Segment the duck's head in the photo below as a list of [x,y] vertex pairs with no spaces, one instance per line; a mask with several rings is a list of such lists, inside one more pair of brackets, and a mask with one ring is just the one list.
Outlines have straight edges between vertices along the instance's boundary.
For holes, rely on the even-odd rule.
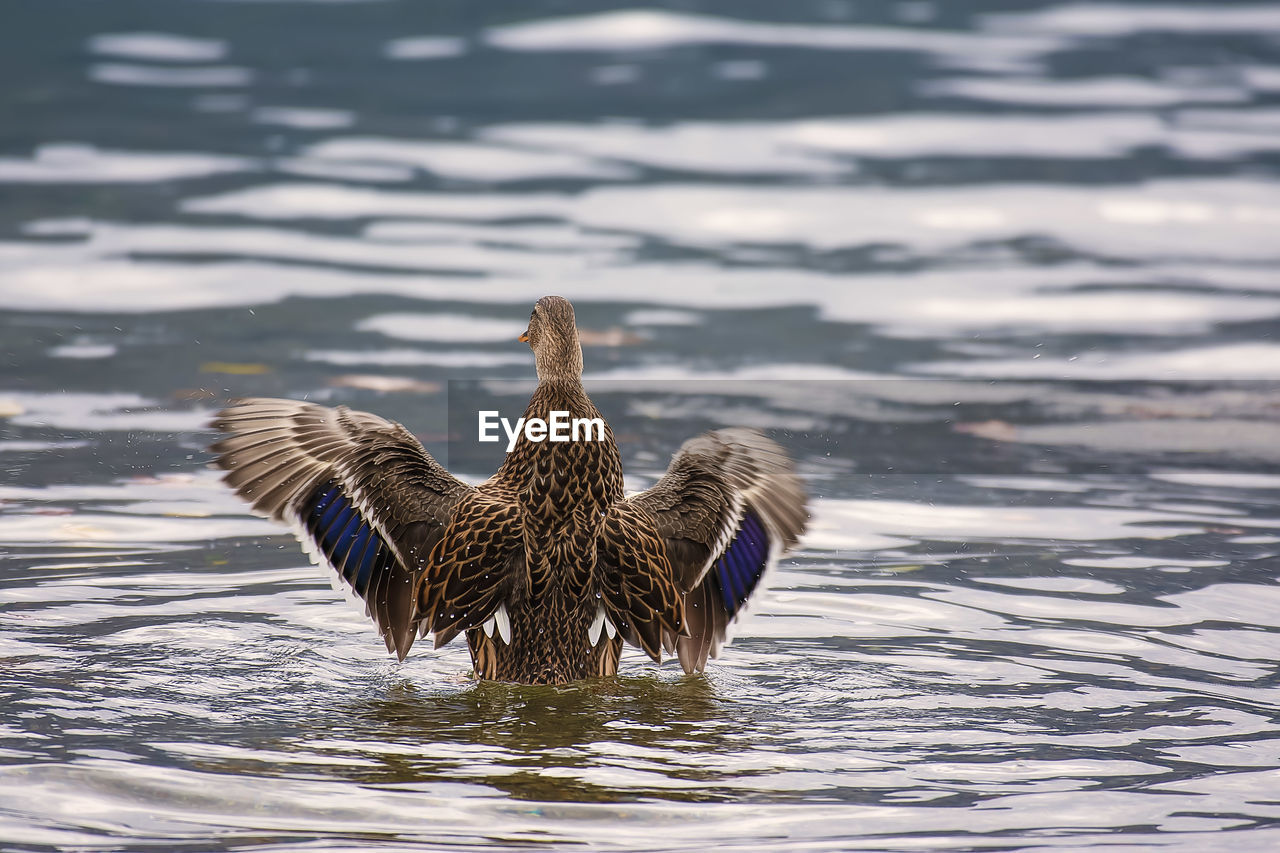
[[535,304],[527,330],[518,339],[528,343],[535,355],[537,372],[540,380],[580,379],[583,368],[583,362],[573,307],[569,301],[559,296],[545,296]]

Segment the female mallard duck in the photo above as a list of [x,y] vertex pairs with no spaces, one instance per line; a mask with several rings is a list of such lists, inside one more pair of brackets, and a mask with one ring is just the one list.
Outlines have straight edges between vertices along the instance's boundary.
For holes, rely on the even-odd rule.
[[[212,446],[228,483],[261,514],[290,523],[314,560],[328,564],[363,599],[389,650],[404,658],[417,635],[433,634],[436,648],[465,631],[476,674],[483,679],[552,684],[616,672],[624,639],[658,661],[674,649],[686,672],[701,671],[726,639],[726,629],[783,551],[795,544],[806,523],[806,495],[782,448],[751,429],[722,429],[686,441],[661,479],[647,491],[625,497],[619,452],[607,425],[602,441],[534,442],[522,435],[493,477],[474,488],[450,475],[404,427],[367,413],[279,399],[247,399],[223,409],[212,426],[228,435]],[[549,420],[551,411],[568,411],[571,418],[602,418],[581,385],[583,361],[572,305],[562,297],[541,298],[523,335],[535,354],[539,382],[524,415]]]

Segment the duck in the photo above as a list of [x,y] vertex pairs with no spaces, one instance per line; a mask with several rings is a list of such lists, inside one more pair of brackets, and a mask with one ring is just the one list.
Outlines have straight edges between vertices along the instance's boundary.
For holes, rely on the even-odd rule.
[[624,643],[638,648],[656,663],[674,654],[686,674],[704,672],[709,659],[718,657],[733,625],[783,555],[796,546],[808,520],[806,491],[786,451],[756,429],[729,426],[691,438],[678,449],[664,474],[644,492],[625,494],[620,453],[611,429],[584,389],[582,348],[572,303],[556,295],[538,299],[521,340],[531,347],[538,380],[523,417],[549,420],[554,412],[601,425],[569,441],[540,441],[521,431],[493,476],[474,486],[450,474],[404,426],[365,412],[285,399],[251,398],[231,401],[210,424],[222,437],[210,446],[227,485],[257,513],[290,526],[313,561],[328,567],[337,583],[361,600],[389,652],[403,662],[416,638],[429,637],[437,649],[464,634],[477,679],[528,684],[559,684],[616,674]]

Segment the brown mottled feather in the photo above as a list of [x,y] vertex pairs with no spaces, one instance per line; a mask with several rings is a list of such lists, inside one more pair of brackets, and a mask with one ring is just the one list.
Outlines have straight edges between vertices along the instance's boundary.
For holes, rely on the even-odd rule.
[[604,599],[610,616],[628,642],[639,647],[655,661],[660,661],[663,649],[671,647],[675,637],[684,629],[684,607],[680,590],[676,587],[662,541],[651,517],[633,502],[625,501],[611,507],[601,536],[598,563]]

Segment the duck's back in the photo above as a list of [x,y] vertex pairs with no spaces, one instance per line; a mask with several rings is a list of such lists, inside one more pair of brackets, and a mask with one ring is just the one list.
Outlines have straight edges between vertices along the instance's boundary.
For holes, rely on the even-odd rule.
[[622,466],[616,444],[606,421],[578,383],[540,383],[523,416],[569,425],[560,430],[569,439],[532,441],[523,432],[496,475],[480,487],[515,504],[522,541],[512,554],[510,600],[505,603],[510,626],[508,643],[500,631],[469,630],[468,640],[477,674],[489,679],[552,683],[615,673],[623,639],[591,629],[601,605],[596,568],[598,543],[608,509],[623,498]]

